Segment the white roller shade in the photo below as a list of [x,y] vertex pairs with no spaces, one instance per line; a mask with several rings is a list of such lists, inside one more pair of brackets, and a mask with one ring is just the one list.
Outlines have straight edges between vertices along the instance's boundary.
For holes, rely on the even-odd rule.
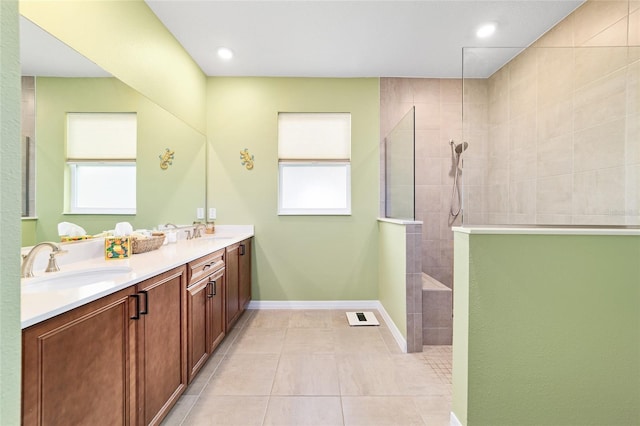
[[283,160],[298,159],[337,160],[350,160],[351,134],[351,113],[278,113],[278,135],[279,159]]
[[67,159],[136,159],[137,122],[135,113],[67,113]]

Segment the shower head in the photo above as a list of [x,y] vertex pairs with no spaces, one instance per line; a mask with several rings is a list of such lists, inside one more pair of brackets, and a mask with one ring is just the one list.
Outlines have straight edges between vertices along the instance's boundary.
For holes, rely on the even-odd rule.
[[455,146],[455,150],[456,154],[460,154],[465,151],[468,147],[468,143],[466,142],[462,142],[462,143]]

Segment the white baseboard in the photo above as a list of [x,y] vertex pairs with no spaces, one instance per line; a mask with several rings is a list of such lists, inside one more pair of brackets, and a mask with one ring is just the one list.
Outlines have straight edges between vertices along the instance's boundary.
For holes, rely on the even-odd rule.
[[461,422],[457,419],[456,415],[452,412],[450,414],[450,426],[463,426]]
[[261,301],[251,300],[248,306],[248,309],[326,309],[352,309],[356,310],[373,309],[378,310],[383,319],[403,353],[407,353],[407,344],[405,339],[379,300],[350,300],[328,301]]

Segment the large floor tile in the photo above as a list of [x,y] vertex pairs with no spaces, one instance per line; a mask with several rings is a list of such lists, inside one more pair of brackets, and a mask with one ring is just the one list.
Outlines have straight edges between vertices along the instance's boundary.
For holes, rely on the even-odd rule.
[[331,328],[333,324],[333,320],[332,311],[328,310],[315,310],[302,309],[291,311],[291,314],[288,327],[291,328]]
[[409,397],[342,397],[345,426],[402,426],[425,425],[415,406],[413,399]]
[[201,394],[201,398],[207,398],[213,395],[253,395],[257,396],[266,395],[270,395],[279,358],[279,354],[235,354],[226,356],[222,361],[205,388]]
[[424,423],[428,426],[450,426],[451,400],[451,396],[427,396],[425,397],[414,397],[414,403],[418,412],[421,416]]
[[230,426],[262,426],[269,398],[265,396],[263,397],[247,396],[219,396],[209,398],[205,400],[201,399],[194,405],[184,422],[183,425],[188,426],[207,426],[211,425]]
[[241,332],[228,350],[227,354],[278,354],[282,351],[282,347],[286,330],[286,328],[247,328]]
[[225,356],[216,354],[210,357],[205,364],[200,370],[194,379],[189,385],[185,391],[183,395],[199,395],[204,388],[208,383],[211,377],[217,368],[224,357]]
[[342,354],[336,355],[340,382],[340,387],[341,395],[364,396],[387,395],[401,395],[401,390],[397,382],[396,377],[391,358],[389,355],[373,353],[369,354]]
[[177,426],[181,425],[183,421],[186,417],[198,399],[198,395],[184,395],[179,398],[176,404],[162,422],[162,426]]
[[333,330],[329,328],[315,328],[311,329],[301,328],[289,328],[286,332],[282,349],[283,353],[335,353],[335,339]]
[[288,328],[292,310],[256,310],[254,314],[247,320],[244,326],[246,328]]
[[389,352],[377,327],[352,327],[348,328],[340,328],[334,329],[334,335],[337,353],[353,353],[357,354],[368,353],[381,353],[388,354]]
[[329,395],[340,396],[340,390],[337,366],[335,356],[331,354],[285,354],[281,355],[276,374],[272,391],[272,395]]
[[264,423],[265,426],[339,426],[344,425],[340,397],[282,397],[272,396],[269,401]]

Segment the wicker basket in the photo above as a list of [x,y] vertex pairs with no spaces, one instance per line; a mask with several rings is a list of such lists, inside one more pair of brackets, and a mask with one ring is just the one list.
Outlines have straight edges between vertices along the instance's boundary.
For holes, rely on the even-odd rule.
[[131,245],[132,253],[135,254],[143,253],[157,249],[163,244],[165,239],[165,235],[159,235],[143,239],[133,238],[131,240]]

